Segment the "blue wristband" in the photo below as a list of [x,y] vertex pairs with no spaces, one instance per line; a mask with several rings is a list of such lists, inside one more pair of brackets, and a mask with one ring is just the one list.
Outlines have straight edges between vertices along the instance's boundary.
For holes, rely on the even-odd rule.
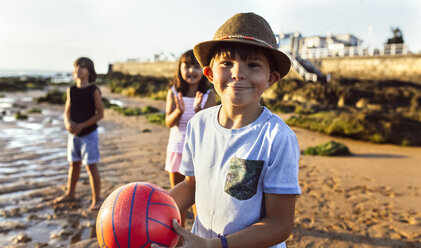
[[222,248],[228,248],[228,243],[226,237],[224,235],[218,234],[218,236],[221,240]]

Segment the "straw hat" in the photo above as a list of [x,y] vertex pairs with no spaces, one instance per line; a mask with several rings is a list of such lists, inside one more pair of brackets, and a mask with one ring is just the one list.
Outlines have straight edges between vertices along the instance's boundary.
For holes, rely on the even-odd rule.
[[277,45],[275,36],[270,26],[265,19],[260,16],[253,13],[238,13],[229,19],[216,31],[212,40],[199,43],[194,47],[194,55],[202,67],[209,65],[211,58],[210,58],[213,47],[220,42],[227,43],[231,42],[254,45],[268,49],[272,53],[275,60],[276,61],[275,70],[279,72],[282,78],[284,76],[289,72],[291,63],[288,57],[283,53],[277,49],[276,50]]

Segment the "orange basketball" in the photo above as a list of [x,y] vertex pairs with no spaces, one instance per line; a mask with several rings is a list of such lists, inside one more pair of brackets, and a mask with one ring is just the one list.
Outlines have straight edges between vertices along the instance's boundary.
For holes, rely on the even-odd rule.
[[178,243],[179,236],[172,227],[172,220],[175,219],[180,223],[180,212],[174,200],[165,190],[158,186],[150,183],[142,182],[136,182],[122,186],[114,191],[106,198],[99,211],[96,223],[96,229],[97,237],[100,247],[106,247],[110,248],[115,247],[121,248],[126,247],[149,247],[153,243],[163,246],[174,247]]

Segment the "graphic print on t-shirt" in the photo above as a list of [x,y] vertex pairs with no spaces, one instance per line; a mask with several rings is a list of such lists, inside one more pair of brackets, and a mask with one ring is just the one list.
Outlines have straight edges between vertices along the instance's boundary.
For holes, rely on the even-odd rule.
[[245,200],[249,199],[256,194],[258,184],[260,175],[264,165],[264,161],[260,160],[248,160],[235,157],[232,157],[230,161],[228,172],[226,176],[225,185],[225,192],[239,200]]

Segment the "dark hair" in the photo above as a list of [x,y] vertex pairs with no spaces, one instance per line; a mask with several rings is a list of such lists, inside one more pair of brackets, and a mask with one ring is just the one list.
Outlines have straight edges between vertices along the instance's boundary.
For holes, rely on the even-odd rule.
[[87,68],[87,69],[89,73],[88,81],[92,83],[96,81],[97,76],[96,72],[94,68],[94,64],[92,60],[86,57],[79,57],[74,63],[74,67],[78,66],[82,67]]
[[[184,96],[186,95],[189,87],[189,84],[182,78],[180,68],[182,63],[186,63],[188,65],[196,65],[200,66],[194,55],[193,50],[188,50],[180,56],[179,61],[178,59],[177,69],[173,79],[170,84],[169,87],[175,86],[177,92],[181,92]],[[198,91],[203,92],[201,93],[206,93],[209,88],[210,88],[209,83],[206,77],[202,74],[202,77],[198,84]]]
[[234,59],[236,54],[240,55],[240,59],[245,60],[249,57],[260,53],[264,55],[267,59],[269,63],[270,71],[274,71],[277,66],[276,61],[272,54],[269,50],[259,46],[255,46],[250,44],[239,43],[229,42],[220,42],[213,47],[210,56],[211,59],[210,64],[211,66],[215,58],[222,56],[224,56],[230,59]]

